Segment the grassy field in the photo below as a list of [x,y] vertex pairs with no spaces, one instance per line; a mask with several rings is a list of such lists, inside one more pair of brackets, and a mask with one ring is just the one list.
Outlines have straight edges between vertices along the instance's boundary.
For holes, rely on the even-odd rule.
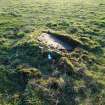
[[[22,0],[0,0],[0,105],[105,105],[105,0]],[[53,30],[52,34],[59,35],[66,34],[82,43],[83,47],[76,48],[70,53],[66,56],[57,52],[51,52],[55,58],[58,63],[64,59],[67,67],[67,73],[65,74],[64,68],[51,65],[47,58],[47,54],[50,52],[46,47],[44,53],[39,47],[40,43],[36,39],[37,36],[41,34],[45,30]],[[61,75],[56,77],[51,76],[57,70]]]

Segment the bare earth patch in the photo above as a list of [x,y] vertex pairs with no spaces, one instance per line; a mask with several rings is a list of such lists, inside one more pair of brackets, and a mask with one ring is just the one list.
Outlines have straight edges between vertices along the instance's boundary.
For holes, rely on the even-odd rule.
[[69,44],[65,42],[64,42],[57,38],[51,35],[46,33],[42,33],[38,38],[38,40],[42,43],[46,45],[50,48],[56,49],[59,50],[66,50],[71,51],[72,50],[72,46]]

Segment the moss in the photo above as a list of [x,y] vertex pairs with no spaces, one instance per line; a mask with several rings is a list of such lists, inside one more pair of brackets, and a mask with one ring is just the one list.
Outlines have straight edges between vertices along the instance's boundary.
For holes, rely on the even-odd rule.
[[75,68],[74,66],[68,58],[64,57],[63,56],[60,60],[60,62],[63,62],[63,68],[61,69],[65,70],[65,72],[69,73],[73,73]]
[[38,89],[34,88],[30,85],[29,84],[25,90],[25,94],[23,100],[22,102],[21,100],[21,104],[24,105],[44,105],[44,102],[42,98],[44,97],[42,97],[43,91],[40,89]]
[[94,24],[100,27],[105,27],[105,21],[104,20],[98,21],[100,20],[96,20],[95,22],[94,20]]
[[67,66],[70,70],[74,70],[74,67],[70,60],[69,61],[66,57],[65,62]]
[[[105,80],[104,76],[105,72],[105,53],[104,49],[105,45],[105,13],[104,15],[105,5],[104,0],[89,0],[80,2],[80,0],[25,0],[23,4],[21,0],[1,0],[0,5],[0,104],[7,105],[56,105],[56,100],[59,105],[81,105],[79,104],[86,105],[86,104],[93,105],[105,105]],[[83,50],[74,51],[74,54],[68,53],[68,56],[65,61],[66,70],[73,75],[65,75],[65,73],[60,71],[61,70],[65,71],[64,67],[58,68],[56,64],[52,66],[47,59],[48,49],[43,53],[39,47],[38,48],[39,44],[36,39],[42,32],[43,29],[51,30],[47,28],[49,28],[60,31],[58,32],[48,31],[65,42],[74,45],[74,48],[78,47]],[[84,65],[87,69],[83,76],[79,76],[74,72],[83,67]],[[22,72],[21,70],[28,75],[28,80],[26,85],[20,75]],[[36,83],[43,86],[44,88],[29,87],[31,79],[33,84]],[[80,88],[84,83],[85,88],[81,87],[79,91],[74,91],[75,83],[76,79]],[[52,77],[52,72],[56,70],[61,72],[60,76]],[[57,60],[56,61],[57,65],[61,55],[55,53],[54,55]],[[74,67],[74,63],[68,59],[72,59],[78,63]],[[18,68],[18,66],[23,64],[23,63],[27,64],[23,67]],[[37,77],[40,71],[42,72],[41,77]],[[95,61],[91,56],[91,52],[95,57]],[[60,85],[63,89],[57,89]],[[83,53],[84,50],[89,53]],[[84,81],[83,84],[78,81]],[[80,100],[77,103],[76,98]],[[18,92],[22,93],[18,96]],[[25,32],[21,33],[20,31]],[[102,85],[103,89],[100,86]],[[51,89],[48,87],[52,87]],[[80,60],[79,62],[78,57]]]
[[16,37],[21,38],[25,36],[25,32],[21,31],[17,33],[16,36]]
[[18,72],[25,74],[30,78],[40,78],[42,75],[40,71],[38,69],[30,67],[18,67],[19,71]]
[[101,45],[93,39],[92,39],[85,37],[80,37],[80,39],[83,43],[85,48],[86,47],[91,48],[91,49],[96,47]]
[[61,77],[59,78],[49,78],[47,82],[48,82],[48,87],[50,87],[52,89],[58,89],[64,87],[65,83],[64,79]]
[[51,89],[56,89],[54,90],[59,89],[60,89],[64,87],[65,86],[65,82],[63,78],[61,77],[45,77],[47,78],[43,78],[37,79],[38,80],[32,79],[33,80],[29,81],[29,85],[30,83],[34,88],[38,88],[44,90],[42,91],[47,91]]
[[2,44],[5,43],[7,40],[5,38],[1,38],[0,41],[0,45],[4,45]]

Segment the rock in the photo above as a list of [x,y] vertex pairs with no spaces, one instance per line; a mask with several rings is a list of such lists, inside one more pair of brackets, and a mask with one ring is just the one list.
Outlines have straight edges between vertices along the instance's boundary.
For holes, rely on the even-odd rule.
[[54,71],[52,74],[53,77],[59,77],[61,74],[62,73],[58,71]]
[[48,48],[55,50],[65,49],[66,50],[71,50],[72,48],[72,46],[65,41],[66,42],[64,42],[58,38],[50,34],[46,33],[42,33],[38,38],[39,41],[47,46],[48,46]]

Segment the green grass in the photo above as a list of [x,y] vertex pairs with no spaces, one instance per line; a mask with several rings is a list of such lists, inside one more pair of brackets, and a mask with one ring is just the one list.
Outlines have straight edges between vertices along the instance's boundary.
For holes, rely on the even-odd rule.
[[[0,0],[0,105],[55,105],[58,98],[59,102],[59,105],[105,105],[105,76],[104,78],[105,70],[105,0],[23,0],[25,1],[19,0]],[[58,52],[51,52],[56,60],[58,66],[61,61],[64,56],[69,63],[65,63],[68,68],[66,69],[71,71],[65,75],[65,70],[63,67],[55,66],[51,65],[47,58],[47,54],[50,52],[46,47],[43,52],[39,47],[40,43],[36,39],[37,36],[41,34],[45,30],[53,30],[53,34],[58,35],[59,38],[62,35],[68,35],[63,37],[66,42],[67,37],[72,38],[81,42],[83,46],[79,47],[79,51],[76,47],[69,55],[61,54]],[[41,71],[41,76],[35,80],[35,74],[33,77],[32,68],[35,70],[39,70],[39,74]],[[59,76],[52,78],[51,75],[57,70],[60,74],[60,78]],[[60,79],[66,84],[60,89],[59,85],[63,85],[61,84]],[[24,76],[24,71],[22,67],[29,71],[27,76],[27,72]],[[42,88],[34,87],[32,86],[38,83],[38,86],[42,86]],[[85,70],[85,72],[81,74],[81,70]],[[72,64],[73,70],[70,69]],[[56,97],[51,96],[52,94]]]

